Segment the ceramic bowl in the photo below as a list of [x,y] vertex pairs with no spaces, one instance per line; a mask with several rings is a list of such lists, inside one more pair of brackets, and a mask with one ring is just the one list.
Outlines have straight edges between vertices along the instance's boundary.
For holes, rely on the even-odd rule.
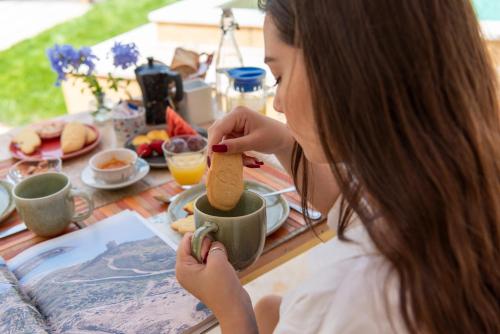
[[[91,158],[89,162],[90,167],[96,179],[100,180],[107,183],[116,183],[124,181],[134,174],[135,170],[135,165],[138,157],[135,151],[123,148],[119,148],[117,149],[110,149],[98,153]],[[127,164],[125,166],[110,168],[103,168],[104,165],[109,163],[113,160],[118,160]]]

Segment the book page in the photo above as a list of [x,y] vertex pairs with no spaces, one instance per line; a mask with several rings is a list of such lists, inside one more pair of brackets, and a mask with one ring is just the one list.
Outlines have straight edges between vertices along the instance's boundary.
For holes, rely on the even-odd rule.
[[41,315],[35,307],[31,305],[27,297],[21,292],[18,281],[14,275],[10,272],[1,256],[0,259],[0,333],[8,334],[21,333],[46,334],[46,325]]
[[175,277],[175,251],[146,226],[143,218],[136,213],[126,210],[82,230],[70,233],[34,246],[9,261],[8,266],[17,277],[23,290],[46,319],[51,331],[55,333],[101,332],[112,333],[180,333],[194,326],[214,319],[210,311],[180,286]]

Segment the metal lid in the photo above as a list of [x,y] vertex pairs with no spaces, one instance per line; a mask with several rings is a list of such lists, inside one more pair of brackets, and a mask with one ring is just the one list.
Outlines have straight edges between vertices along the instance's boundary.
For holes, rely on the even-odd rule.
[[137,67],[135,70],[136,75],[139,76],[150,75],[154,75],[159,73],[163,73],[168,74],[170,70],[168,66],[161,62],[156,60],[155,61],[153,57],[148,57],[147,59],[148,63]]

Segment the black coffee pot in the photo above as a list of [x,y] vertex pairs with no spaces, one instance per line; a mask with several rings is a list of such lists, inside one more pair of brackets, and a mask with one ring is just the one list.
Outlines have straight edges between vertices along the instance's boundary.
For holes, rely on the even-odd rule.
[[[183,97],[183,87],[181,75],[174,71],[164,64],[149,57],[148,63],[140,66],[135,69],[135,74],[143,95],[143,101],[146,112],[146,123],[151,125],[156,124],[162,124],[166,123],[166,108],[170,105],[170,101],[179,102]],[[175,94],[172,92],[175,85]]]

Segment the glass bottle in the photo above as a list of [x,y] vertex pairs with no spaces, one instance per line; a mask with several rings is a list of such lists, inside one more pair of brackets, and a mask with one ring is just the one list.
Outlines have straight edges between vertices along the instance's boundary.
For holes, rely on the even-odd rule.
[[227,71],[233,68],[242,67],[243,63],[242,56],[236,41],[234,31],[239,28],[235,20],[232,10],[229,8],[224,8],[222,13],[220,26],[222,33],[221,38],[216,56],[216,98],[218,110],[224,112],[228,112],[226,93],[229,86],[229,79],[227,76]]

